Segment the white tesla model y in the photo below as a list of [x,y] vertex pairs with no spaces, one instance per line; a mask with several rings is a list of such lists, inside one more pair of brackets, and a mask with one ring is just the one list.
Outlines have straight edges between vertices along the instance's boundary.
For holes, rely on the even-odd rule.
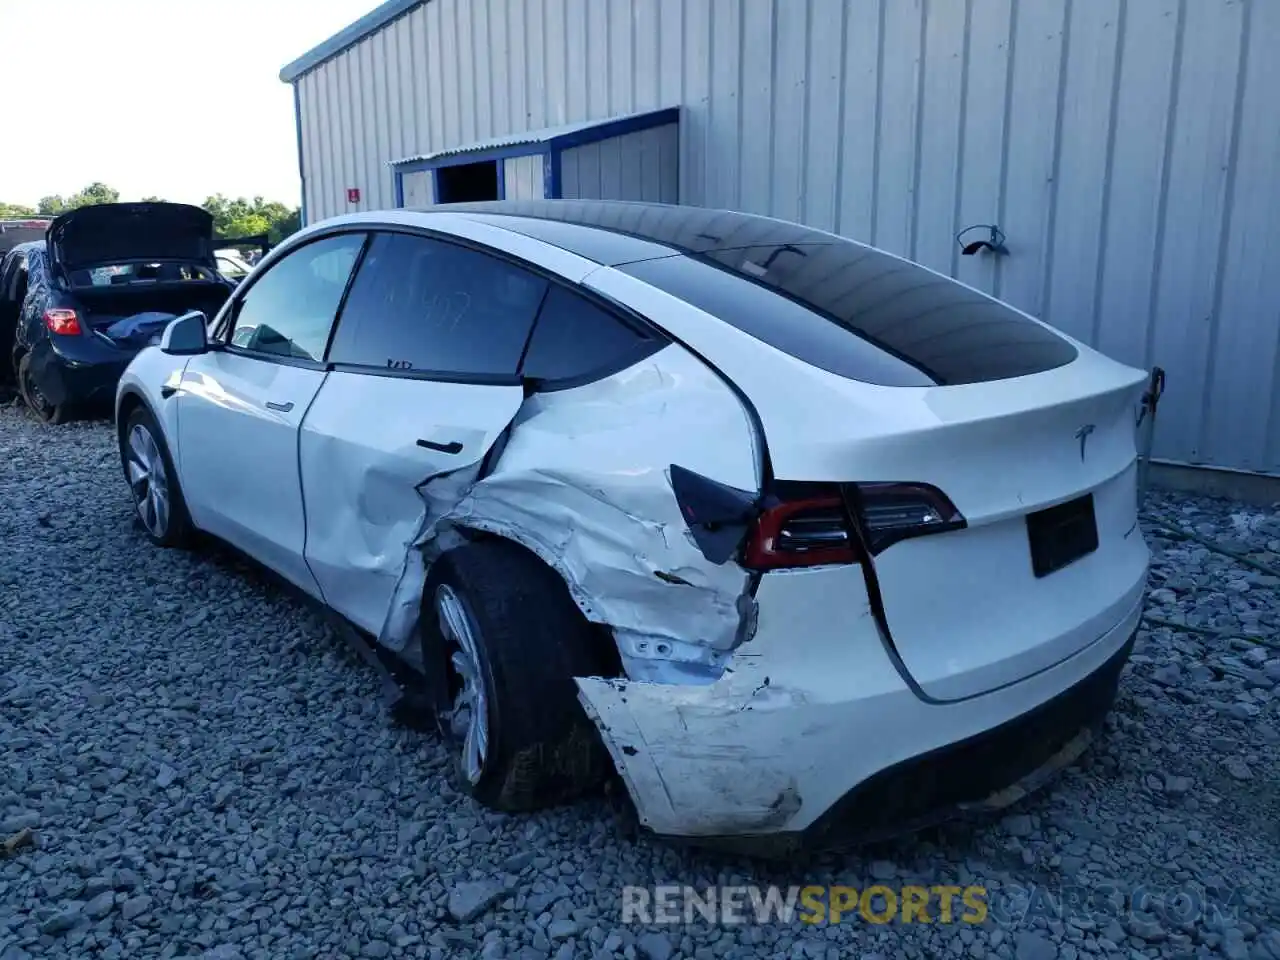
[[483,804],[524,810],[564,800],[616,769],[643,824],[662,835],[763,846],[825,845],[909,828],[960,810],[1008,804],[1080,754],[1107,713],[1140,616],[1149,554],[1137,522],[1135,429],[1144,375],[967,286],[888,253],[795,224],[732,212],[637,203],[540,200],[345,215],[308,227],[270,253],[214,319],[188,314],[132,362],[117,391],[121,458],[147,535],[173,546],[197,529],[238,546],[390,650],[419,652],[430,705],[456,748],[460,781]]

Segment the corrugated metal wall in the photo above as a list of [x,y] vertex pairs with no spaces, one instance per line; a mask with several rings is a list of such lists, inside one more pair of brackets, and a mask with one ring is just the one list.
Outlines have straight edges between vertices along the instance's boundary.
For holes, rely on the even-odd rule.
[[607,199],[669,203],[679,201],[679,130],[677,125],[669,124],[599,141],[566,150],[561,157],[561,197],[575,199]]
[[[682,104],[680,200],[802,220],[904,254],[996,294],[1130,363],[1166,367],[1170,384],[1160,415],[1156,454],[1172,460],[1280,472],[1280,391],[1276,390],[1280,319],[1280,113],[1280,0],[432,0],[300,79],[307,208],[312,219],[347,210],[345,187],[360,186],[365,207],[394,205],[389,160],[514,131]],[[993,222],[1007,234],[1008,258],[961,257],[953,236],[965,225]]]
[[544,157],[540,155],[534,155],[508,158],[504,160],[504,176],[505,198],[519,200],[543,199],[545,194]]

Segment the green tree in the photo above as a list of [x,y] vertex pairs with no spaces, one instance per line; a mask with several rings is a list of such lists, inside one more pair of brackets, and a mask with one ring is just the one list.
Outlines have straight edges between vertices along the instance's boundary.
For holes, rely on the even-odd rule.
[[220,193],[207,198],[202,206],[214,216],[215,229],[219,236],[227,238],[267,234],[273,246],[300,227],[300,210],[289,208],[279,202],[267,201],[263,197],[229,199]]
[[93,182],[80,191],[65,198],[60,195],[52,195],[41,198],[38,203],[38,213],[46,215],[55,215],[85,206],[119,202],[119,191],[100,182]]
[[163,198],[156,196],[143,197],[141,202],[148,203],[162,203],[166,202]]
[[85,206],[109,203],[115,203],[119,201],[119,191],[100,182],[94,182],[67,200],[67,204],[70,209]]
[[36,209],[25,205],[0,202],[0,217],[26,217],[36,215]]
[[273,223],[271,241],[273,246],[301,228],[301,208],[293,208],[284,218]]

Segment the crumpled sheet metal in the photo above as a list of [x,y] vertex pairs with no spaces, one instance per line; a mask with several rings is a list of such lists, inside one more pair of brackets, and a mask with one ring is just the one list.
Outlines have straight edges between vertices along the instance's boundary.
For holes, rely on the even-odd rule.
[[478,481],[478,467],[429,479],[418,488],[427,509],[396,589],[380,641],[399,650],[412,633],[426,570],[433,558],[461,540],[460,527],[490,532],[523,544],[559,572],[588,620],[612,627],[628,676],[650,680],[709,682],[721,673],[729,653],[744,639],[743,601],[749,577],[737,564],[714,565],[705,559],[690,536],[670,486],[667,467],[674,462],[739,488],[759,489],[760,478],[753,427],[736,396],[715,375],[681,348],[670,347],[638,366],[587,386],[531,396],[520,408],[495,469]]
[[[577,677],[580,702],[599,731],[633,800],[641,823],[659,834],[691,837],[773,832],[784,827],[801,810],[802,799],[793,755],[782,746],[804,737],[805,694],[770,682],[753,658],[741,658],[712,686],[696,687],[594,677]],[[743,777],[744,765],[749,765],[752,775]]]
[[378,637],[378,643],[397,652],[403,650],[416,631],[422,592],[430,562],[450,547],[463,541],[456,529],[443,524],[446,511],[460,500],[479,475],[481,467],[479,462],[454,471],[427,478],[417,489],[426,509],[418,525],[417,531],[409,540],[403,553],[401,568],[384,623]]

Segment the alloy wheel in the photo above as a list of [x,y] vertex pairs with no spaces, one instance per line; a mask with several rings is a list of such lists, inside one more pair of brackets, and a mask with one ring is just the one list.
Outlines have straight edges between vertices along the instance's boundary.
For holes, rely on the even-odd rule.
[[458,684],[449,718],[451,733],[460,744],[462,772],[473,785],[480,780],[489,747],[489,723],[486,693],[482,677],[477,638],[478,632],[464,604],[452,588],[442,584],[436,590],[435,605],[441,633],[451,647],[450,663]]
[[143,424],[135,424],[129,432],[127,465],[129,482],[139,517],[144,526],[153,537],[162,538],[168,530],[170,508],[169,503],[169,488],[165,465],[157,443],[149,430]]

